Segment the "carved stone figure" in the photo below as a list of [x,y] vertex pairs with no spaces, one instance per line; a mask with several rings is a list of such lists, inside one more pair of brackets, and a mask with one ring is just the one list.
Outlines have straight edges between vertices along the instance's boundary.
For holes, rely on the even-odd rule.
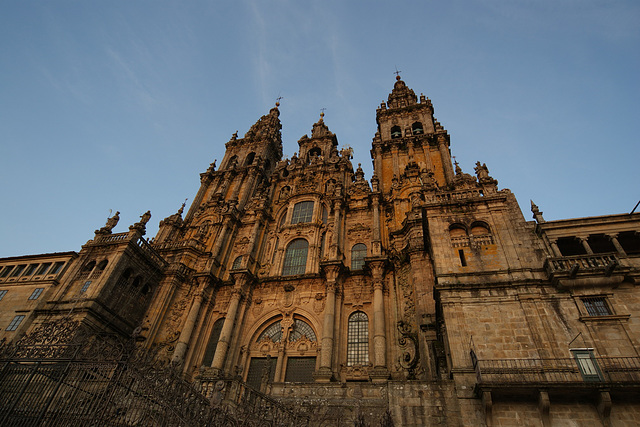
[[117,224],[119,221],[119,211],[115,211],[117,212],[111,217],[107,219],[105,226],[94,232],[97,234],[111,234],[112,230]]

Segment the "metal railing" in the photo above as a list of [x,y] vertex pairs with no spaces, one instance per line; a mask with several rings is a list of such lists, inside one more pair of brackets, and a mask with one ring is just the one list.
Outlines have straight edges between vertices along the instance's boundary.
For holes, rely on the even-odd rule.
[[640,357],[590,357],[593,369],[591,374],[586,373],[579,365],[580,361],[575,358],[537,359],[501,359],[483,360],[475,359],[472,354],[478,385],[564,385],[589,383],[590,384],[597,383],[611,385],[629,385],[640,386]]

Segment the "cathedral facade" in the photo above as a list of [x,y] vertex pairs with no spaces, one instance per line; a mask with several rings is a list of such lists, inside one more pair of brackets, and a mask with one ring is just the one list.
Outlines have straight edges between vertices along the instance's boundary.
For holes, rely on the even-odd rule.
[[377,130],[372,142],[373,177],[367,181],[360,166],[353,168],[351,149],[338,149],[338,140],[321,117],[299,141],[299,152],[283,160],[278,104],[256,122],[241,139],[236,133],[227,143],[223,160],[200,175],[201,186],[191,205],[162,220],[156,237],[144,239],[148,213],[123,233],[113,233],[117,214],[77,252],[0,259],[0,318],[3,338],[12,341],[48,320],[70,314],[95,330],[127,337],[135,335],[141,347],[157,350],[157,357],[170,361],[209,399],[231,378],[288,406],[327,407],[317,425],[335,425],[358,412],[373,423],[388,411],[395,425],[638,425],[640,416],[640,213],[551,221],[545,221],[538,207],[531,201],[532,221],[526,221],[512,192],[500,188],[485,164],[477,162],[474,175],[466,173],[452,160],[449,134],[435,118],[431,100],[415,93],[398,77],[389,98],[376,109]]

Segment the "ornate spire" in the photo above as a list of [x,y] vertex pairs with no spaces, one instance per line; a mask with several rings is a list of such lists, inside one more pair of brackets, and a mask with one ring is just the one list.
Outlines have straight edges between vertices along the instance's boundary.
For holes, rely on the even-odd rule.
[[404,81],[397,74],[395,83],[394,88],[388,98],[388,103],[387,101],[388,108],[399,108],[417,104],[417,97],[412,89],[408,88]]
[[249,140],[264,139],[271,139],[281,144],[281,129],[282,127],[279,118],[280,113],[278,108],[280,104],[276,101],[276,105],[270,110],[269,114],[262,116],[249,130],[243,138]]

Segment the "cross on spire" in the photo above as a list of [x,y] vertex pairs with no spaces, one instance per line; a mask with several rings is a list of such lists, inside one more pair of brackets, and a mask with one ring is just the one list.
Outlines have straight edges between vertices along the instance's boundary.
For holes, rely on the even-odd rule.
[[284,98],[281,96],[279,96],[276,100],[276,106],[277,108],[280,104],[280,100]]
[[400,80],[400,75],[401,71],[398,70],[396,65],[395,70],[397,70],[393,73],[396,74],[396,79],[399,80]]

